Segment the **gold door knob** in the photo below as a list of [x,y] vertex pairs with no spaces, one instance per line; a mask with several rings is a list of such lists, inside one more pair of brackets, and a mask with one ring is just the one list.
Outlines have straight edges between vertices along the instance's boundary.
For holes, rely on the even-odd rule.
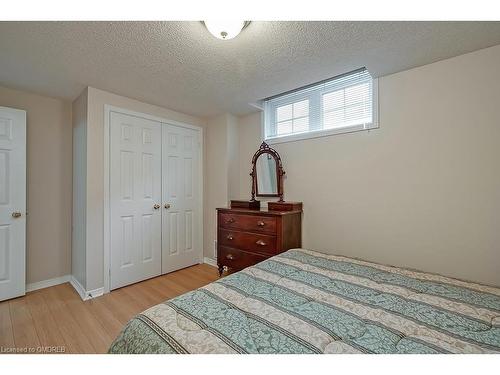
[[18,218],[22,216],[21,212],[13,212],[12,215],[13,218]]
[[263,240],[259,240],[255,242],[257,243],[256,244],[260,246],[265,246],[267,245],[266,242],[262,241]]
[[164,206],[165,209],[168,209],[172,206],[170,204],[166,203]]
[[234,256],[232,254],[228,254],[227,256],[226,254],[226,259],[230,260],[234,260]]
[[158,210],[161,206],[159,204],[155,204],[153,207],[153,209]]
[[231,234],[229,236],[228,234],[226,238],[229,240],[233,240],[234,238]]
[[260,221],[256,224],[260,227],[264,227],[265,225],[266,224],[262,221]]
[[234,223],[235,221],[235,219],[234,218],[230,218],[225,222],[228,224]]

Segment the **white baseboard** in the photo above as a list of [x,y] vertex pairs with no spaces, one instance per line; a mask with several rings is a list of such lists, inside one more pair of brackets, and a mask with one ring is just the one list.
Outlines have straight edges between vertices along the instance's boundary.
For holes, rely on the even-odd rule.
[[87,292],[88,298],[89,299],[90,299],[102,296],[104,293],[104,287],[101,287]]
[[213,259],[208,257],[204,257],[204,263],[207,264],[211,265],[212,266],[217,267],[217,264],[216,260]]
[[83,301],[84,301],[101,296],[104,294],[104,287],[100,288],[89,291],[86,291],[85,289],[80,283],[77,279],[72,276],[71,277],[70,282],[73,287],[77,292]]
[[70,281],[71,277],[71,275],[66,275],[64,276],[58,277],[33,283],[27,284],[26,288],[26,292],[31,292],[36,290],[45,288],[65,283]]
[[85,290],[83,287],[75,277],[71,276],[70,282],[73,287],[75,290],[80,296],[82,300],[85,300],[86,294]]

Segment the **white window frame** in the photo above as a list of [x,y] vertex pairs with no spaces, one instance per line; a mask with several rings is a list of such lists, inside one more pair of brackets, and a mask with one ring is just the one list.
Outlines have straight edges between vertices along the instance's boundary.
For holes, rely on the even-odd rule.
[[[299,96],[299,95],[296,96],[296,100],[292,103],[288,102],[290,101],[284,100],[282,103],[278,102],[278,106],[284,105],[283,106],[296,103],[307,99],[310,103],[311,97],[305,93],[304,94]],[[273,111],[274,112],[270,114],[272,121],[275,126],[278,124],[275,117],[277,112]],[[289,134],[291,135],[280,136],[282,137],[286,137],[294,135],[295,134]],[[293,122],[294,118],[289,119]],[[310,116],[310,112],[309,111],[309,115],[308,118]],[[300,133],[303,134],[307,134],[305,133]],[[265,134],[264,132],[264,136],[265,138]]]
[[[342,127],[329,129],[320,129],[313,131],[274,137],[266,137],[266,115],[264,110],[262,111],[261,124],[261,136],[262,140],[269,144],[276,144],[297,141],[317,138],[335,135],[339,134],[343,134],[369,130],[379,128],[379,110],[378,79],[373,77],[372,82],[372,122],[367,124],[362,124]],[[297,101],[307,99],[311,100],[310,96],[305,93],[303,97],[297,96]],[[320,93],[321,96],[334,90],[323,90],[325,91]],[[322,122],[323,111],[320,109],[321,120]],[[321,101],[318,105],[322,106]],[[288,102],[283,104],[289,104]]]

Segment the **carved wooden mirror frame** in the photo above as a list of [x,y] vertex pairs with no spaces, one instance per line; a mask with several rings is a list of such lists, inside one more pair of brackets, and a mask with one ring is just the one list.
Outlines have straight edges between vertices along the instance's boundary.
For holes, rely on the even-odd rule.
[[[277,151],[272,148],[266,143],[262,142],[259,149],[254,155],[252,159],[252,170],[250,174],[252,178],[252,193],[251,201],[256,201],[255,198],[256,196],[261,197],[279,197],[279,202],[283,202],[283,180],[285,173],[283,169],[281,159]],[[276,163],[277,183],[277,194],[258,194],[257,177],[256,165],[258,157],[263,154],[270,154],[274,159]]]

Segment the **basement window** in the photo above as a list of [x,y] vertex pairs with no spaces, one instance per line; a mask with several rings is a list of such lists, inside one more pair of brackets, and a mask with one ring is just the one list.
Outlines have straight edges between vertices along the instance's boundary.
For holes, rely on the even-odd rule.
[[378,127],[377,114],[378,110],[377,80],[372,78],[365,67],[330,79],[268,98],[263,101],[264,107],[264,139],[270,143],[277,143],[357,131],[373,129]]

